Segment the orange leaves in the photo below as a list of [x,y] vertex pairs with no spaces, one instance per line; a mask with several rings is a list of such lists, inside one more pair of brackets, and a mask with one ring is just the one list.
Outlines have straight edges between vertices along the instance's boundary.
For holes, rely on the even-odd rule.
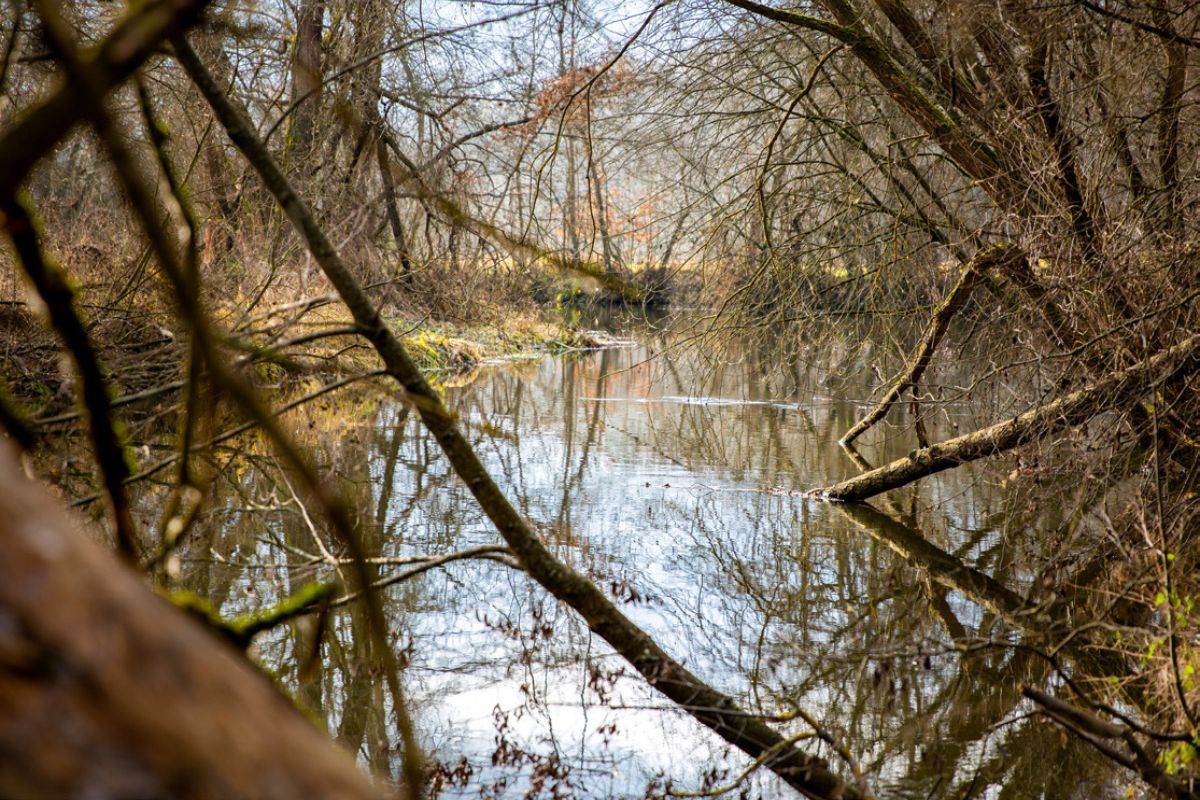
[[571,70],[544,84],[534,97],[529,121],[522,125],[505,129],[500,135],[528,138],[550,119],[563,119],[564,129],[577,131],[585,126],[593,108],[598,102],[626,95],[635,84],[636,76],[626,57],[614,63],[606,56],[593,63]]

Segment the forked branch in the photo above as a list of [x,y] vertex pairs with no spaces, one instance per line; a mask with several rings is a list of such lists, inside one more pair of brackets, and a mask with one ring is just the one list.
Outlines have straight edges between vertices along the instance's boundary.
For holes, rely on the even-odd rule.
[[1200,335],[1193,335],[1176,345],[1125,370],[1113,374],[1085,388],[1020,414],[1009,420],[915,451],[908,456],[815,492],[817,496],[836,501],[849,502],[861,501],[968,462],[995,455],[1082,423],[1107,410],[1126,408],[1144,394],[1163,384],[1190,376],[1200,368]]

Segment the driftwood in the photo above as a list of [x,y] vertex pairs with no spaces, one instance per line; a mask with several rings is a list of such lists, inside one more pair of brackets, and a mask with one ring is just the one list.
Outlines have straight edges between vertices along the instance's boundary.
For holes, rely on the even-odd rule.
[[314,797],[365,800],[390,796],[291,705],[244,657],[155,593],[110,554],[82,534],[53,500],[23,475],[8,445],[0,446],[0,796],[7,798],[280,798]]
[[999,267],[1006,271],[1016,262],[1023,260],[1024,256],[1017,248],[1006,245],[996,245],[982,251],[968,262],[958,281],[935,311],[914,357],[902,376],[895,381],[871,410],[842,437],[839,443],[846,446],[884,417],[907,389],[916,387],[931,361],[934,353],[954,317],[966,304],[975,288],[990,268]]
[[390,376],[396,380],[456,471],[527,573],[556,598],[577,612],[591,629],[624,658],[654,687],[701,723],[769,769],[807,797],[852,800],[866,794],[831,771],[825,761],[793,746],[790,740],[758,718],[743,711],[730,696],[717,691],[676,661],[614,604],[594,582],[555,556],[529,522],[514,508],[485,467],[438,394],[427,381],[394,332],[385,323],[324,232],[261,141],[245,113],[226,96],[183,36],[172,38],[177,58],[204,97],[235,146],[241,151],[281,207],[354,318],[356,325],[376,350]]
[[831,500],[847,502],[861,501],[953,467],[1029,443],[1049,434],[1080,424],[1109,409],[1127,407],[1143,394],[1157,386],[1189,376],[1200,367],[1200,335],[1193,335],[1175,346],[1073,393],[1047,404],[1027,411],[1007,421],[915,451],[908,456],[839,483],[816,491],[816,495]]

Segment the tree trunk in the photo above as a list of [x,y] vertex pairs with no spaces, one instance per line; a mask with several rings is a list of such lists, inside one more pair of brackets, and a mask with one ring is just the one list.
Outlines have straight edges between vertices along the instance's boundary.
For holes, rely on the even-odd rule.
[[[378,62],[356,74],[365,128],[366,144],[373,149],[382,184],[386,215],[399,261],[399,280],[406,284],[410,282],[412,267],[408,241],[399,206],[391,157],[387,142],[388,136],[387,122],[380,111],[382,92],[382,64]],[[387,16],[386,9],[377,2],[360,3],[356,19],[355,32],[357,52],[366,53],[382,50]],[[385,279],[393,278],[393,274],[385,274]]]
[[2,447],[0,459],[0,796],[15,798],[49,797],[270,798],[322,797],[361,800],[388,796],[306,719],[243,656],[149,590],[140,579],[82,533],[21,471],[8,446]]
[[[411,260],[407,237],[399,210],[390,156],[386,141],[380,136],[376,142],[376,154],[383,187],[386,212],[400,264],[400,280],[406,284],[411,281]],[[380,118],[379,124],[383,124]]]
[[584,106],[586,115],[584,137],[585,153],[587,160],[587,175],[591,188],[595,206],[595,221],[601,240],[604,272],[607,276],[616,274],[620,265],[620,255],[611,237],[608,222],[608,211],[605,199],[605,177],[598,159],[594,152],[591,130],[592,111],[590,99],[585,99]]
[[1194,335],[1171,348],[1094,384],[1050,403],[1023,413],[1007,421],[915,451],[906,457],[816,492],[826,499],[845,502],[861,501],[953,467],[1029,443],[1049,434],[1079,424],[1109,409],[1126,407],[1147,391],[1162,384],[1188,376],[1200,368],[1200,335]]
[[295,110],[289,134],[288,151],[294,155],[298,171],[305,175],[313,174],[317,167],[314,160],[315,124],[318,107],[316,96],[320,90],[322,81],[321,64],[321,46],[325,5],[324,0],[302,0],[298,12],[296,37],[292,67],[292,103],[301,103]]

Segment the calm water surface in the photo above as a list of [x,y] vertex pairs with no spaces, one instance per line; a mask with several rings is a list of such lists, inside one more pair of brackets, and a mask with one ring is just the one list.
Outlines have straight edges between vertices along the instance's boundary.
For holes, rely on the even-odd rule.
[[[1041,570],[1064,526],[1053,503],[1035,503],[1004,485],[1013,461],[954,471],[855,511],[805,498],[799,493],[858,472],[835,442],[856,418],[877,382],[870,341],[835,325],[816,336],[678,347],[679,336],[641,326],[634,346],[490,368],[446,394],[492,473],[563,559],[590,574],[688,668],[761,714],[788,715],[800,707],[846,744],[881,797],[1090,797],[1120,794],[1126,779],[1028,714],[1013,688],[1020,680],[1046,685],[1052,676],[1043,662],[1012,644],[1037,643],[1045,622],[1036,611]],[[729,782],[748,762],[648,688],[598,639],[519,571],[491,560],[454,562],[386,589],[391,638],[407,663],[404,679],[427,752],[452,771],[441,783],[445,796],[637,797],[669,781],[679,790]],[[355,500],[371,550],[382,559],[445,554],[500,541],[408,408],[385,391],[337,397],[292,418],[298,435]],[[185,555],[181,583],[215,598],[227,614],[257,609],[334,570],[319,559],[332,542],[319,522],[301,513],[286,474],[251,448],[237,455],[215,488],[217,508]],[[339,741],[378,771],[398,774],[397,738],[361,613],[348,607],[331,614],[323,630],[308,621],[260,641],[256,654]],[[949,400],[927,421],[930,437],[940,439],[1005,412],[1003,397]],[[905,454],[917,443],[897,425],[868,433],[861,454],[875,464]],[[796,796],[768,774],[741,787],[748,796]],[[967,658],[954,650],[953,640],[994,643]],[[945,384],[957,383],[953,366],[938,375]],[[380,564],[381,577],[409,567]],[[314,635],[324,644],[312,660]]]

